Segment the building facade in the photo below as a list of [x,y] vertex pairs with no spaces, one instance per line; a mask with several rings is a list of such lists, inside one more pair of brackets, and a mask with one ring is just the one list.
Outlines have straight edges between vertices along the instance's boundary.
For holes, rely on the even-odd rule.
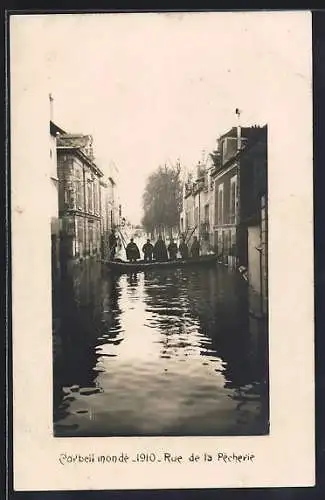
[[211,177],[211,173],[213,168],[213,163],[210,155],[206,161],[198,163],[195,171],[195,175],[191,174],[188,178],[184,185],[183,198],[183,204],[180,221],[181,232],[185,235],[190,245],[195,235],[200,240],[202,253],[207,253],[212,250],[213,244],[213,226],[214,222],[213,197],[213,186]]
[[267,195],[267,126],[262,127],[252,127],[241,129],[242,136],[236,138],[236,128],[232,129],[220,138],[218,150],[213,153],[214,164],[215,168],[212,174],[214,185],[215,215],[214,234],[214,246],[220,261],[232,269],[245,269],[252,296],[253,309],[265,314],[267,306],[267,239],[268,231],[267,222],[268,218]]
[[241,156],[241,217],[242,239],[243,250],[241,257],[241,264],[247,268],[251,308],[255,314],[265,316],[267,311],[268,285],[268,212],[267,177],[267,128],[265,127],[260,130],[258,135],[252,143],[243,152]]
[[50,143],[49,144],[50,170],[49,174],[51,187],[50,192],[51,220],[50,222],[51,226],[51,256],[52,276],[52,280],[56,281],[60,275],[60,230],[59,207],[59,183],[57,163],[57,148],[56,150],[57,135],[65,132],[57,126],[50,119],[49,136]]
[[101,178],[100,183],[100,191],[101,213],[101,248],[103,259],[109,258],[109,235],[113,229],[120,227],[120,218],[122,217],[121,206],[118,202],[116,191],[116,184],[113,178],[109,175],[108,179]]
[[214,248],[221,261],[230,267],[235,268],[241,265],[247,265],[247,227],[243,225],[242,220],[251,205],[256,203],[256,193],[254,192],[255,178],[249,165],[252,161],[255,162],[256,151],[251,148],[259,139],[265,128],[255,127],[240,128],[240,137],[235,127],[218,139],[218,150],[213,153],[214,167],[212,174],[214,185],[214,203],[215,207],[214,228]]
[[92,150],[92,137],[83,135],[59,134],[57,138],[57,153],[59,188],[59,213],[61,224],[61,256],[64,261],[73,258],[84,258],[101,255],[101,226],[102,222],[101,211],[101,189],[100,182],[103,177],[103,173],[94,162]]

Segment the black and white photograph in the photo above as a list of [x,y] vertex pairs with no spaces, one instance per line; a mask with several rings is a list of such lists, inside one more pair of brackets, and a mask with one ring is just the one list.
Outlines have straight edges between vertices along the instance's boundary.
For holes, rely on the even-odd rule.
[[[213,441],[216,454],[253,463],[259,456],[247,438],[257,438],[259,453],[279,427],[290,437],[290,424],[273,412],[278,408],[287,416],[286,404],[294,397],[291,389],[304,375],[289,367],[300,358],[295,350],[311,339],[306,328],[304,336],[294,333],[311,311],[309,299],[300,308],[286,285],[299,272],[300,287],[306,289],[302,266],[310,260],[301,258],[297,268],[294,252],[309,252],[308,226],[302,241],[295,238],[293,219],[302,225],[309,220],[310,156],[299,152],[304,145],[301,111],[307,124],[309,81],[307,20],[302,15],[238,12],[136,12],[132,13],[84,13],[19,15],[11,17],[11,113],[13,180],[14,279],[38,290],[13,293],[21,315],[13,326],[25,333],[14,335],[14,376],[21,377],[15,393],[16,406],[26,395],[26,410],[15,412],[14,421],[25,434],[19,449],[32,443],[28,429],[39,425],[40,435],[52,440],[58,457],[80,445],[84,454],[92,453],[93,441],[106,448],[106,456],[113,452],[108,443],[120,443],[90,438],[234,438],[240,441]],[[137,462],[161,461],[155,451],[139,447]],[[305,381],[313,373],[308,349],[304,347]],[[70,474],[59,458],[55,458],[62,474]],[[303,167],[292,156],[293,144]],[[304,212],[291,206],[304,202]],[[276,283],[276,273],[281,274],[282,286]],[[295,52],[298,41],[306,49]],[[278,399],[274,391],[286,388]],[[275,353],[280,353],[283,359],[277,364]],[[299,311],[291,324],[290,313]],[[26,297],[35,302],[29,309]]]
[[[77,42],[69,48],[54,36],[56,23],[51,27],[46,49],[49,59],[49,152],[52,162],[53,214],[51,224],[53,287],[53,423],[55,436],[228,435],[268,434],[267,189],[267,121],[249,95],[243,99],[236,75],[242,64],[242,54],[212,60],[207,47],[217,38],[213,24],[188,32],[177,17],[160,15],[144,17],[134,15],[125,30],[124,16],[112,16],[103,23],[95,41],[86,36],[93,21],[85,19],[68,21]],[[100,65],[92,55],[100,52],[103,56]],[[190,38],[194,37],[195,51],[189,49]],[[180,30],[184,35],[173,40]]]

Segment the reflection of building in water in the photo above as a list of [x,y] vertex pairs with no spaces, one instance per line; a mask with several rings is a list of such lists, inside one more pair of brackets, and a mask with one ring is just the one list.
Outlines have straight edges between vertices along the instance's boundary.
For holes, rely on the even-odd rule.
[[120,295],[120,291],[118,286],[116,277],[106,273],[102,280],[102,315],[103,329],[108,332],[109,330],[118,316],[117,313],[119,313],[118,299]]
[[199,319],[201,332],[210,339],[210,350],[214,351],[224,362],[224,373],[229,387],[237,387],[267,378],[267,354],[264,347],[267,342],[267,328],[261,326],[258,337],[254,336],[250,329],[248,310],[248,304],[247,285],[238,275],[230,273],[222,267],[217,270],[202,270],[198,273],[193,272],[188,274],[186,278],[186,290],[188,295],[191,314]]
[[161,354],[161,358],[170,358],[175,356],[179,357],[188,355],[188,350],[191,350],[192,356],[195,343],[193,337],[192,331],[196,330],[193,326],[193,320],[189,322],[188,311],[188,298],[182,286],[182,274],[181,270],[173,270],[175,271],[147,272],[144,275],[144,291],[143,298],[146,305],[146,311],[154,315],[155,319],[155,328],[158,328],[162,335],[161,340],[162,349]]
[[127,280],[129,287],[133,288],[137,287],[139,280],[138,281],[138,276],[137,272],[129,272],[127,276]]
[[60,349],[56,349],[54,360],[54,399],[62,398],[61,387],[76,385],[87,387],[93,386],[96,375],[94,369],[97,358],[95,348],[97,344],[97,339],[101,334],[103,326],[102,319],[103,293],[109,293],[109,277],[105,279],[106,286],[103,286],[101,270],[99,263],[89,261],[85,261],[69,268],[62,276],[62,281],[60,287],[60,326],[54,337],[54,349],[58,344]]
[[246,283],[237,275],[229,274],[226,269],[222,268],[217,271],[210,269],[196,271],[184,270],[179,270],[175,273],[162,272],[159,276],[145,275],[145,293],[144,298],[148,310],[155,313],[156,323],[163,335],[162,345],[163,349],[162,353],[164,357],[180,357],[188,354],[192,357],[197,355],[220,357],[224,364],[224,375],[230,387],[239,387],[258,379],[255,361],[261,353],[254,350],[250,335],[248,320],[247,297]]

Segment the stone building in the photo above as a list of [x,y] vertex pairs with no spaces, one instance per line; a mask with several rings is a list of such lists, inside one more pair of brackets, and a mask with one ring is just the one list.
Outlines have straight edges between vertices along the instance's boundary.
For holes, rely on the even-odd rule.
[[61,256],[65,261],[72,258],[87,258],[93,256],[99,256],[101,251],[101,197],[100,181],[103,177],[103,173],[94,162],[91,136],[76,134],[59,134],[57,138],[57,153],[59,188],[59,214],[61,221]]
[[250,289],[256,297],[256,306],[264,315],[266,311],[267,293],[267,216],[268,212],[267,205],[267,127],[254,127],[241,128],[241,136],[236,138],[237,132],[235,127],[220,137],[218,150],[213,153],[214,165],[212,176],[214,184],[215,212],[215,248],[220,260],[229,267],[235,269],[244,269],[247,273]]
[[268,213],[267,180],[267,128],[263,127],[258,134],[242,153],[240,161],[241,161],[241,234],[242,249],[240,255],[240,263],[247,268],[251,309],[256,313],[263,316],[267,311],[268,283],[268,270],[267,266],[268,254]]
[[52,276],[52,280],[58,280],[60,273],[60,231],[59,208],[59,183],[57,165],[57,158],[56,141],[58,134],[66,133],[60,128],[50,119],[49,135],[50,141],[49,147],[50,167],[49,173],[51,186],[50,193],[51,219],[51,254]]
[[119,207],[117,202],[116,189],[116,183],[112,176],[109,176],[107,180],[104,178],[100,179],[100,189],[101,197],[100,195],[101,205],[101,246],[102,254],[103,258],[108,258],[109,256],[108,238],[113,228],[116,228],[119,224]]
[[211,250],[213,242],[213,217],[214,213],[213,190],[213,185],[211,179],[211,173],[213,168],[213,164],[210,154],[204,162],[199,161],[195,171],[195,175],[191,174],[188,178],[184,185],[183,198],[183,204],[180,221],[181,232],[186,236],[190,245],[194,236],[198,237],[201,243],[202,253],[206,253]]
[[235,127],[218,138],[218,149],[212,153],[214,164],[214,169],[211,176],[214,184],[214,200],[215,206],[214,229],[214,248],[221,261],[230,267],[236,268],[239,263],[243,260],[248,260],[243,255],[247,246],[245,239],[245,229],[243,234],[240,218],[244,200],[239,197],[243,187],[249,196],[245,198],[245,202],[250,199],[251,194],[251,185],[247,181],[246,171],[243,167],[243,157],[247,158],[246,154],[250,145],[254,142],[260,131],[260,127],[244,127],[240,129],[240,136],[237,135],[237,130]]

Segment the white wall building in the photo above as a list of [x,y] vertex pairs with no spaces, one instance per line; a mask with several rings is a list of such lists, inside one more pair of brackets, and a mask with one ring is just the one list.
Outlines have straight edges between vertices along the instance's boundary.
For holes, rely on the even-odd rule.
[[50,119],[49,126],[49,159],[50,157],[49,166],[49,182],[50,186],[49,193],[50,221],[51,229],[51,241],[52,263],[52,278],[58,276],[60,265],[60,233],[59,210],[59,186],[58,171],[56,139],[58,133],[64,133],[64,131],[58,127]]

